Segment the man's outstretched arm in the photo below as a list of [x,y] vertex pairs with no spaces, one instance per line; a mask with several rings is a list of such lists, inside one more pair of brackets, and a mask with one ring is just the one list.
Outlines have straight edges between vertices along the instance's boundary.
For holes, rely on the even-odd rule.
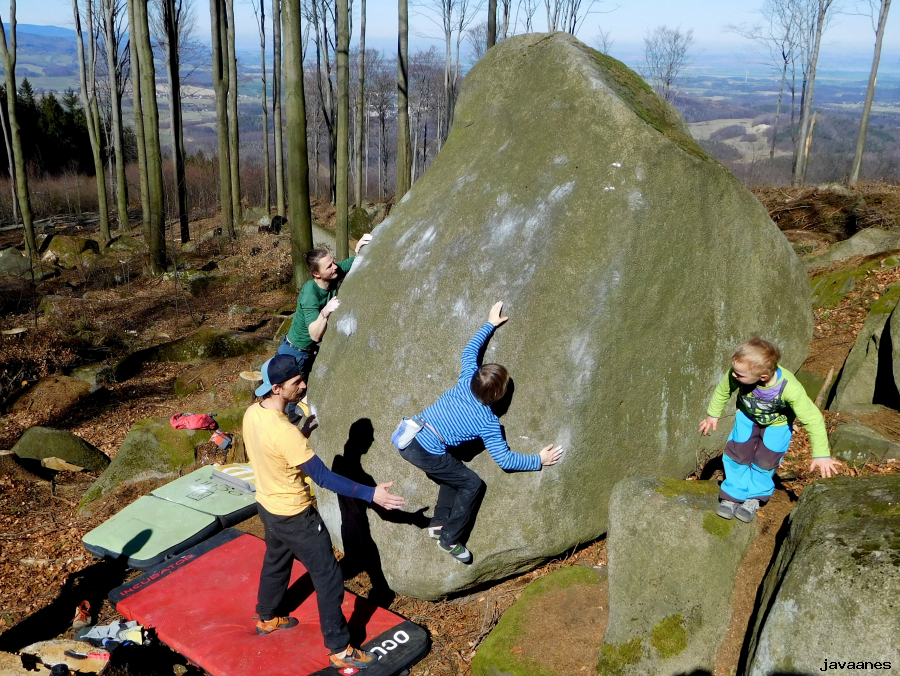
[[343,496],[375,503],[387,509],[399,508],[406,503],[402,497],[391,494],[385,489],[393,484],[391,483],[380,484],[376,487],[364,486],[331,471],[316,454],[311,459],[299,466],[319,486]]

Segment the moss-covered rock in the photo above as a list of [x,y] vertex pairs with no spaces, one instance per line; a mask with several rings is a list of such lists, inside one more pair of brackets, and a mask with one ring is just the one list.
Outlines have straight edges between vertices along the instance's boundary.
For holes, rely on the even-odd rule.
[[351,213],[349,219],[349,237],[356,240],[360,239],[363,235],[372,232],[373,222],[367,210],[362,207],[357,207]]
[[39,460],[49,457],[56,457],[93,472],[102,472],[109,466],[110,460],[102,451],[83,439],[67,431],[36,426],[27,429],[12,450],[19,458]]
[[[475,557],[472,566],[460,566],[405,524],[373,518],[372,530],[390,586],[399,593],[431,598],[521,571],[606,531],[609,492],[619,479],[637,475],[685,476],[696,467],[697,425],[737,343],[762,333],[779,344],[789,369],[798,368],[807,353],[813,324],[806,271],[759,201],[692,140],[683,119],[632,70],[563,33],[518,35],[494,46],[469,72],[456,108],[454,126],[438,158],[377,229],[340,289],[341,307],[333,316],[310,382],[322,420],[315,447],[327,462],[342,452],[354,421],[370,417],[377,437],[362,461],[368,475],[395,480],[412,511],[435,505],[437,487],[393,450],[388,437],[400,419],[426,408],[458,380],[461,348],[486,320],[492,303],[503,299],[511,319],[491,340],[485,360],[505,364],[515,382],[515,395],[502,421],[513,451],[533,454],[552,441],[567,448],[562,464],[539,472],[507,474],[484,452],[470,463],[488,487],[468,545]],[[325,491],[319,503],[333,537],[340,537],[338,502]]]
[[52,235],[52,237],[46,246],[44,256],[50,255],[58,266],[65,269],[75,269],[84,260],[81,255],[85,252],[99,253],[99,244],[95,240],[65,235]]
[[865,261],[857,266],[827,271],[812,277],[811,282],[812,304],[816,307],[828,309],[836,307],[850,291],[854,289],[857,281],[864,279],[874,271],[883,268],[882,259],[876,257]]
[[900,233],[883,230],[879,228],[871,227],[862,230],[848,239],[833,245],[823,254],[805,259],[804,263],[809,270],[823,267],[858,256],[868,256],[892,251],[900,247]]
[[[529,584],[514,605],[508,609],[494,628],[481,644],[472,662],[472,676],[563,676],[566,672],[561,672],[541,659],[541,655],[524,653],[520,645],[529,639],[529,631],[561,631],[560,627],[545,627],[533,621],[537,604],[565,602],[565,598],[560,592],[574,588],[583,594],[597,593],[600,581],[593,569],[577,566],[557,570]],[[573,645],[573,650],[583,649],[583,646]],[[583,618],[583,622],[590,622],[591,618]],[[566,640],[560,635],[557,640]]]
[[856,421],[851,421],[836,427],[830,438],[830,442],[833,456],[852,463],[856,463],[873,461],[880,462],[889,459],[895,459],[900,458],[900,444],[892,441],[876,431]]
[[893,370],[890,366],[893,350],[891,331],[886,329],[900,297],[900,283],[890,286],[871,307],[865,322],[858,334],[853,347],[847,357],[833,389],[833,396],[828,403],[828,409],[835,411],[847,410],[854,406],[862,404],[884,403],[876,398],[876,389],[879,379],[884,379],[886,385],[893,386],[893,392],[884,394],[895,401],[888,402],[896,406],[900,398],[896,394],[897,390]]
[[138,255],[146,253],[149,250],[144,242],[131,235],[124,234],[114,238],[108,243],[106,248],[118,252],[124,252],[133,255]]
[[[89,488],[78,505],[83,509],[124,483],[149,478],[170,475],[190,467],[195,461],[196,449],[210,440],[211,432],[207,430],[177,430],[172,427],[168,418],[150,418],[138,422],[133,425],[109,467]],[[238,407],[219,412],[216,417],[219,428],[228,434],[240,428],[246,407]]]
[[21,277],[29,273],[31,269],[31,263],[28,257],[24,256],[21,251],[15,248],[0,249],[0,275],[5,275]]
[[755,526],[720,518],[716,514],[718,487],[714,482],[644,479],[627,479],[616,485],[610,500],[610,527],[608,535],[609,582],[609,622],[599,656],[599,676],[671,675],[713,670],[716,652],[724,637],[730,616],[735,573],[755,534]]
[[[846,671],[846,665],[832,668],[837,673],[879,673],[872,664],[877,661],[900,665],[900,614],[897,607],[900,588],[900,474],[872,477],[842,477],[820,480],[805,489],[790,517],[790,528],[765,579],[760,594],[760,610],[750,636],[748,676],[765,676],[782,673],[819,673],[825,661],[854,662],[854,672]],[[864,660],[870,664],[857,666]]]

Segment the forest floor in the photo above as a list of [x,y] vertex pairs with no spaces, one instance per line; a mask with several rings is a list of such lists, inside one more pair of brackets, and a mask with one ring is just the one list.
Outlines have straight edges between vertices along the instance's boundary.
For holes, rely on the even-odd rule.
[[[271,337],[281,322],[271,314],[291,312],[296,298],[290,287],[290,247],[272,235],[248,235],[224,249],[213,240],[202,242],[193,262],[215,262],[219,268],[247,279],[242,285],[215,286],[194,298],[169,281],[156,280],[137,270],[126,283],[100,287],[76,269],[42,283],[36,292],[63,297],[56,314],[35,313],[30,289],[20,289],[18,298],[6,298],[0,329],[28,328],[17,336],[0,336],[0,399],[7,399],[25,384],[87,362],[111,361],[136,349],[189,334],[199,326],[229,327]],[[69,625],[80,600],[91,599],[101,624],[119,617],[104,596],[133,573],[91,559],[80,544],[82,536],[118,510],[159,485],[160,479],[130,484],[111,495],[91,515],[80,515],[74,507],[96,476],[89,473],[33,474],[0,454],[0,651],[15,652],[35,641],[72,635]],[[62,416],[51,409],[8,413],[0,420],[0,449],[10,449],[24,430],[35,424],[73,431],[113,457],[132,425],[139,419],[232,405],[227,386],[244,366],[236,359],[200,392],[183,399],[173,395],[174,379],[190,365],[148,362],[135,378],[103,387],[74,413]],[[431,603],[397,595],[389,608],[426,627],[434,640],[431,653],[412,669],[413,676],[466,675],[479,644],[528,583],[562,566],[582,565],[602,570],[606,563],[606,542],[602,539],[570,551],[531,572],[465,595]],[[808,437],[800,429],[781,468],[779,491],[755,524],[759,533],[735,589],[733,619],[717,659],[716,676],[734,675],[760,583],[775,550],[775,536],[804,488],[818,478],[806,472],[810,457]],[[855,199],[835,206],[814,190],[762,189],[756,192],[774,215],[791,213],[790,230],[804,229],[845,239],[854,207],[858,223],[865,218],[896,228],[900,222],[900,187],[878,186],[867,194],[865,209]],[[805,368],[824,374],[833,366],[838,371],[865,319],[868,307],[888,285],[900,280],[900,268],[878,272],[827,313],[816,309],[814,336]],[[146,674],[200,673],[168,649],[118,649],[106,673],[127,676]],[[900,472],[898,462],[884,462],[844,470],[854,475]],[[600,635],[596,645],[579,646],[586,662],[573,671],[593,675]],[[708,457],[699,463],[693,478],[721,477],[718,459]],[[365,572],[346,581],[349,590],[366,597],[371,588]],[[229,307],[246,304],[261,311],[258,316],[229,315]],[[221,460],[210,443],[200,462]],[[213,219],[195,224],[199,232],[216,226]],[[241,527],[255,533],[260,525],[251,520]],[[880,217],[864,210],[883,205]],[[832,428],[835,416],[826,412],[826,422]],[[564,608],[557,620],[566,621]]]

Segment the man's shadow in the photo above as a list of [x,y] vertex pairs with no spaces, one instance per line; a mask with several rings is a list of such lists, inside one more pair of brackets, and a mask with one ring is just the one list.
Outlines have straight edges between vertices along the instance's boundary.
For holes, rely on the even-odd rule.
[[[359,499],[337,496],[341,517],[341,533],[345,555],[341,562],[344,579],[352,578],[364,571],[369,574],[372,587],[368,600],[379,606],[388,607],[395,597],[384,575],[378,550],[371,533],[366,509],[373,509],[382,520],[409,524],[425,529],[430,521],[424,514],[425,508],[412,512],[405,512],[401,510],[386,510],[374,504],[369,504]],[[362,467],[361,460],[374,443],[374,428],[370,419],[362,418],[351,424],[343,455],[335,456],[331,470],[362,485],[375,486],[377,482]],[[353,623],[361,622],[362,618],[356,618],[358,608],[354,612]]]

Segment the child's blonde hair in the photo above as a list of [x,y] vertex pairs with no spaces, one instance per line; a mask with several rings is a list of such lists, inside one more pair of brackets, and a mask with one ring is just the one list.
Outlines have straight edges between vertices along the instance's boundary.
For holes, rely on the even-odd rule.
[[781,357],[779,349],[771,342],[758,338],[754,338],[738,346],[731,358],[732,363],[742,363],[753,369],[753,375],[767,375],[771,378],[774,375]]

